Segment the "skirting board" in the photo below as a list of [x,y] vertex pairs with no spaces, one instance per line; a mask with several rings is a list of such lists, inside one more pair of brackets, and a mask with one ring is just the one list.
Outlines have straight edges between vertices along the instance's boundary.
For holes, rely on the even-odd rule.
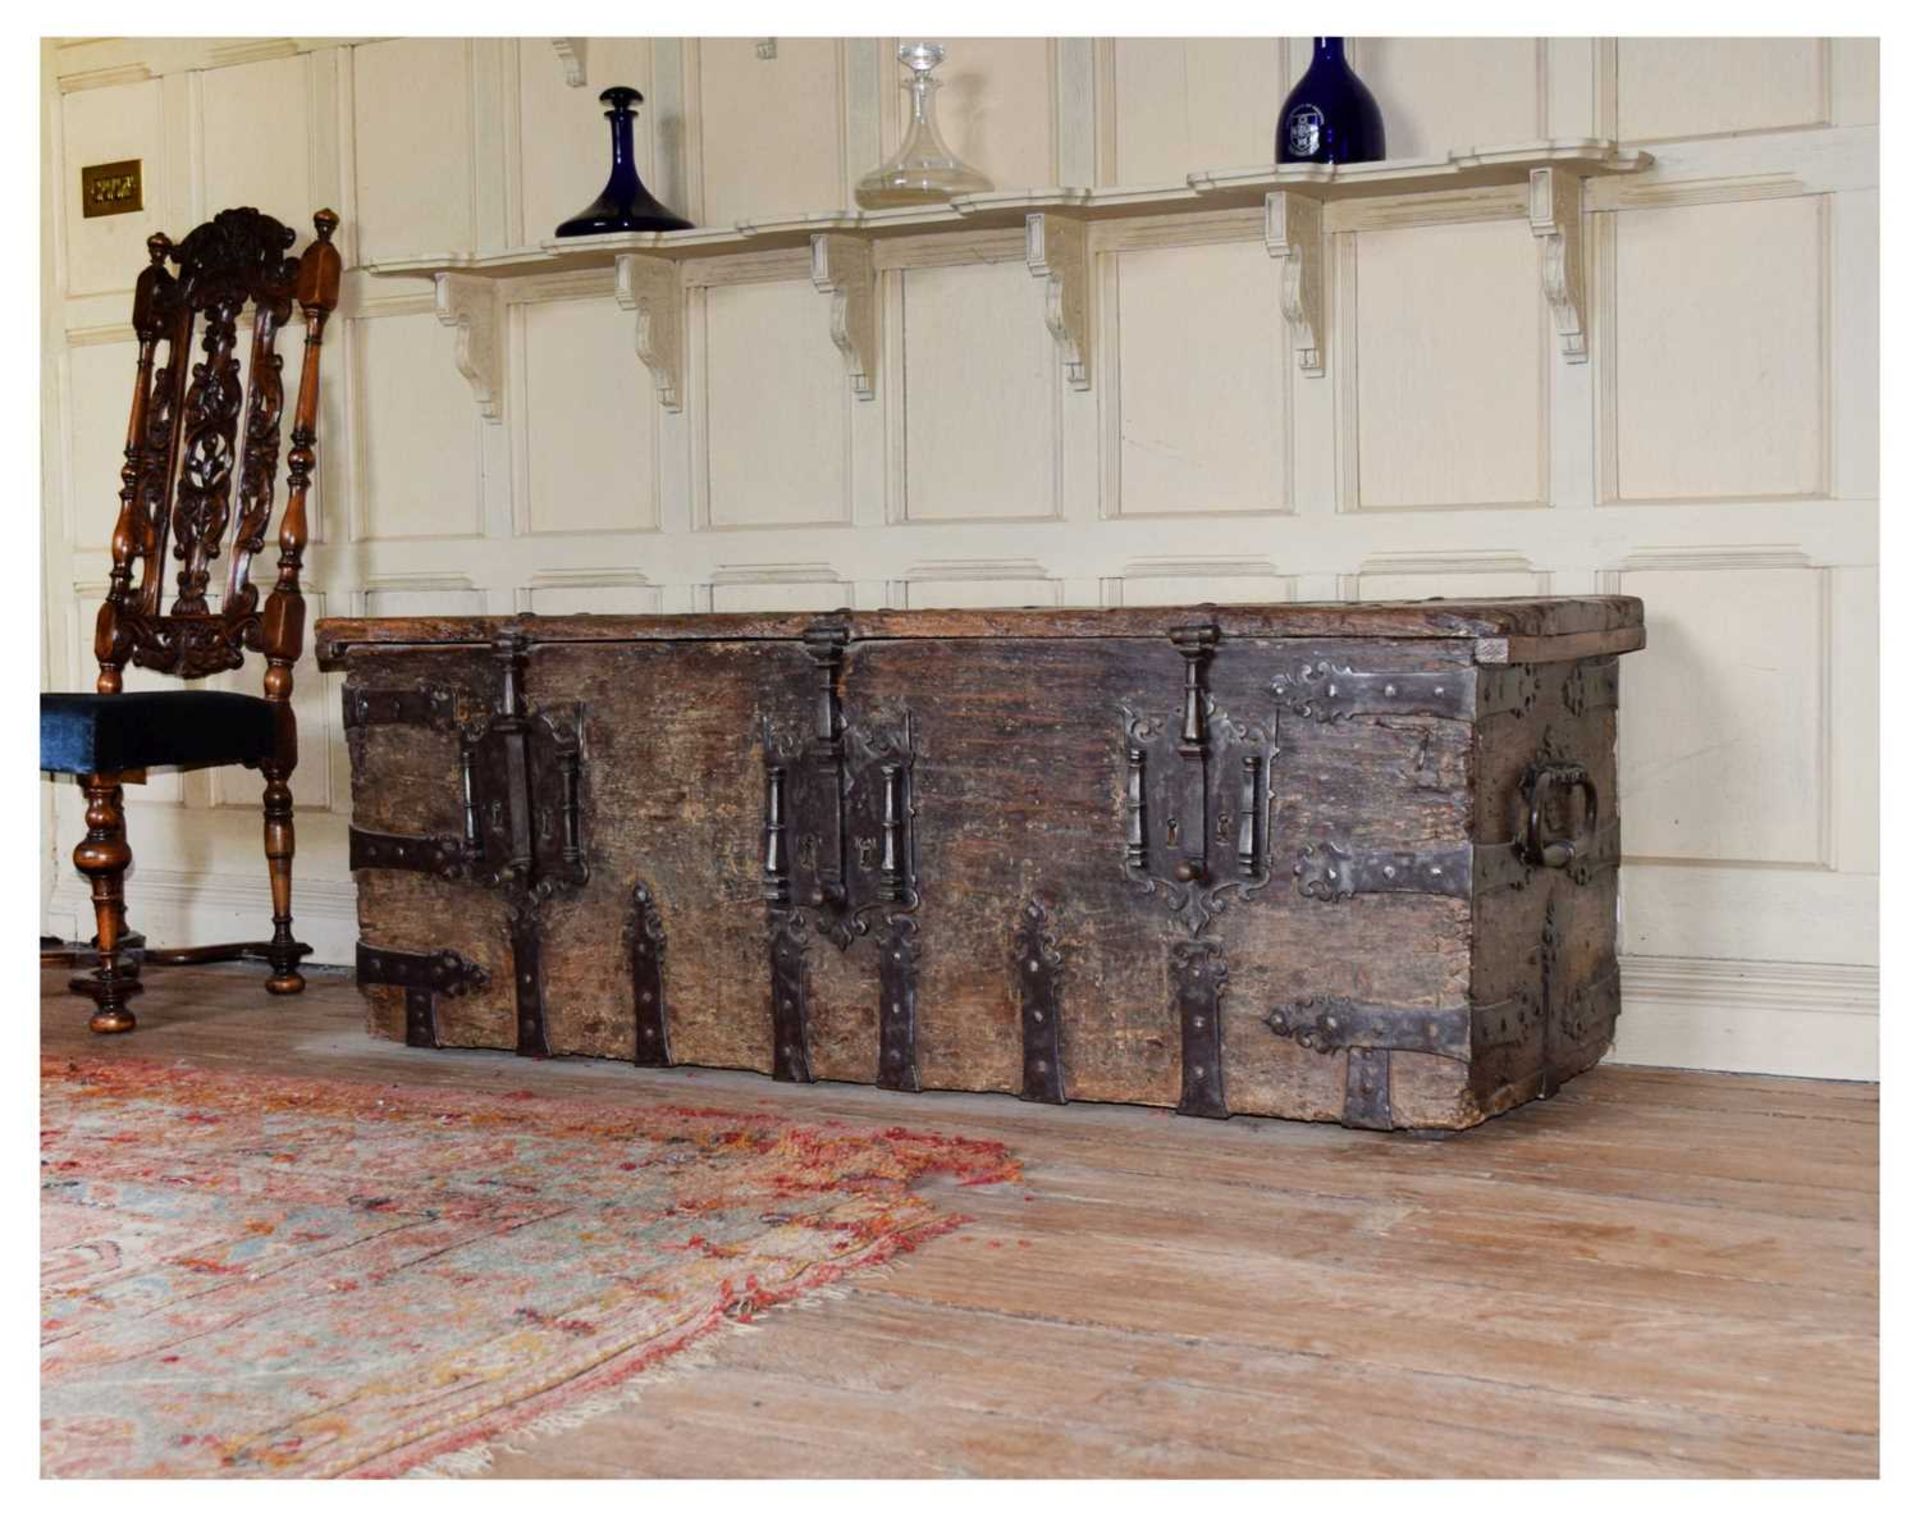
[[[271,908],[264,859],[255,873],[222,872],[212,875],[136,865],[126,879],[128,922],[156,946],[177,946],[265,938],[271,931]],[[352,966],[358,934],[356,894],[351,880],[305,878],[296,874],[293,883],[294,932],[313,948],[312,964]],[[42,932],[72,941],[85,941],[93,936],[93,907],[86,885],[74,870],[64,869],[43,914]]]
[[1878,1080],[1878,969],[1874,966],[1629,955],[1622,957],[1623,1009],[1610,1059],[1614,1062],[1833,1079]]
[[[1622,960],[1624,1006],[1612,1062],[1821,1078],[1878,1079],[1878,969],[1869,966],[1629,955]],[[204,875],[138,867],[128,883],[129,917],[154,943],[185,944],[264,936],[269,928],[265,873]],[[314,964],[351,965],[359,926],[352,882],[295,878],[295,931],[314,948]],[[92,906],[79,876],[67,870],[57,883],[41,929],[72,940],[91,936]]]

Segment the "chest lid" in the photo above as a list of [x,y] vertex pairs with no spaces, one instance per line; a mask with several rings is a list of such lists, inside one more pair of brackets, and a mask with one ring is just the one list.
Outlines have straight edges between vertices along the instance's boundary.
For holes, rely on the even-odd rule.
[[524,639],[528,645],[670,641],[802,641],[813,628],[830,624],[852,642],[916,639],[1165,639],[1172,628],[1204,622],[1217,629],[1221,639],[1366,639],[1457,640],[1471,645],[1472,662],[1492,665],[1611,656],[1641,648],[1645,642],[1642,602],[1628,595],[1144,607],[838,611],[830,613],[749,613],[658,615],[596,614],[321,619],[316,628],[316,653],[323,668],[335,668],[357,647],[491,645],[504,636]]

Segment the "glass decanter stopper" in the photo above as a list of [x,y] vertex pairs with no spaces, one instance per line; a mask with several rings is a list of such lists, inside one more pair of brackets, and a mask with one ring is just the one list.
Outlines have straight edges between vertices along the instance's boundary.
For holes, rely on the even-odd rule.
[[977,193],[993,188],[989,179],[957,158],[942,140],[935,119],[934,92],[941,86],[931,72],[946,57],[943,45],[930,42],[911,42],[898,47],[897,59],[911,71],[903,86],[910,101],[910,118],[903,143],[891,158],[860,181],[855,190],[856,203],[868,209],[944,203],[959,195]]
[[556,238],[629,231],[667,231],[689,229],[693,224],[665,207],[644,186],[635,167],[633,137],[634,107],[644,99],[639,91],[617,85],[604,91],[598,98],[609,107],[605,114],[611,126],[612,162],[608,181],[596,201],[556,228]]

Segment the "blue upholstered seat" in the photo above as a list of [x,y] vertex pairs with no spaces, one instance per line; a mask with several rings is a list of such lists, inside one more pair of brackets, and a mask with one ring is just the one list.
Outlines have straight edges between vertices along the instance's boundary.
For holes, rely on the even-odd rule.
[[110,774],[152,767],[184,767],[257,762],[273,752],[275,717],[272,705],[260,697],[202,689],[106,695],[41,694],[40,766],[43,771],[80,774]]

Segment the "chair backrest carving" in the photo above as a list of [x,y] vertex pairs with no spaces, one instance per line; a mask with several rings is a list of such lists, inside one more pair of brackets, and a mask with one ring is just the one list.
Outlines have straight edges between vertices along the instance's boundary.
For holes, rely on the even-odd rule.
[[[338,298],[341,262],[331,240],[339,218],[324,209],[314,216],[315,239],[298,259],[289,256],[295,231],[250,207],[224,210],[176,244],[160,233],[148,238],[149,263],[135,286],[133,322],[139,345],[108,591],[96,625],[97,690],[117,694],[126,663],[192,680],[242,666],[248,651],[266,656],[266,697],[286,703],[304,640],[305,610],[299,579],[308,535],[307,498],[314,471],[321,335]],[[287,455],[286,503],[279,532],[277,574],[263,606],[251,578],[253,559],[264,551],[271,522],[285,401],[278,336],[297,310],[304,327],[304,348]],[[244,397],[236,346],[241,319],[251,305],[252,331]],[[223,594],[211,610],[207,590],[231,528]],[[178,566],[171,606],[166,606],[169,549]]]

